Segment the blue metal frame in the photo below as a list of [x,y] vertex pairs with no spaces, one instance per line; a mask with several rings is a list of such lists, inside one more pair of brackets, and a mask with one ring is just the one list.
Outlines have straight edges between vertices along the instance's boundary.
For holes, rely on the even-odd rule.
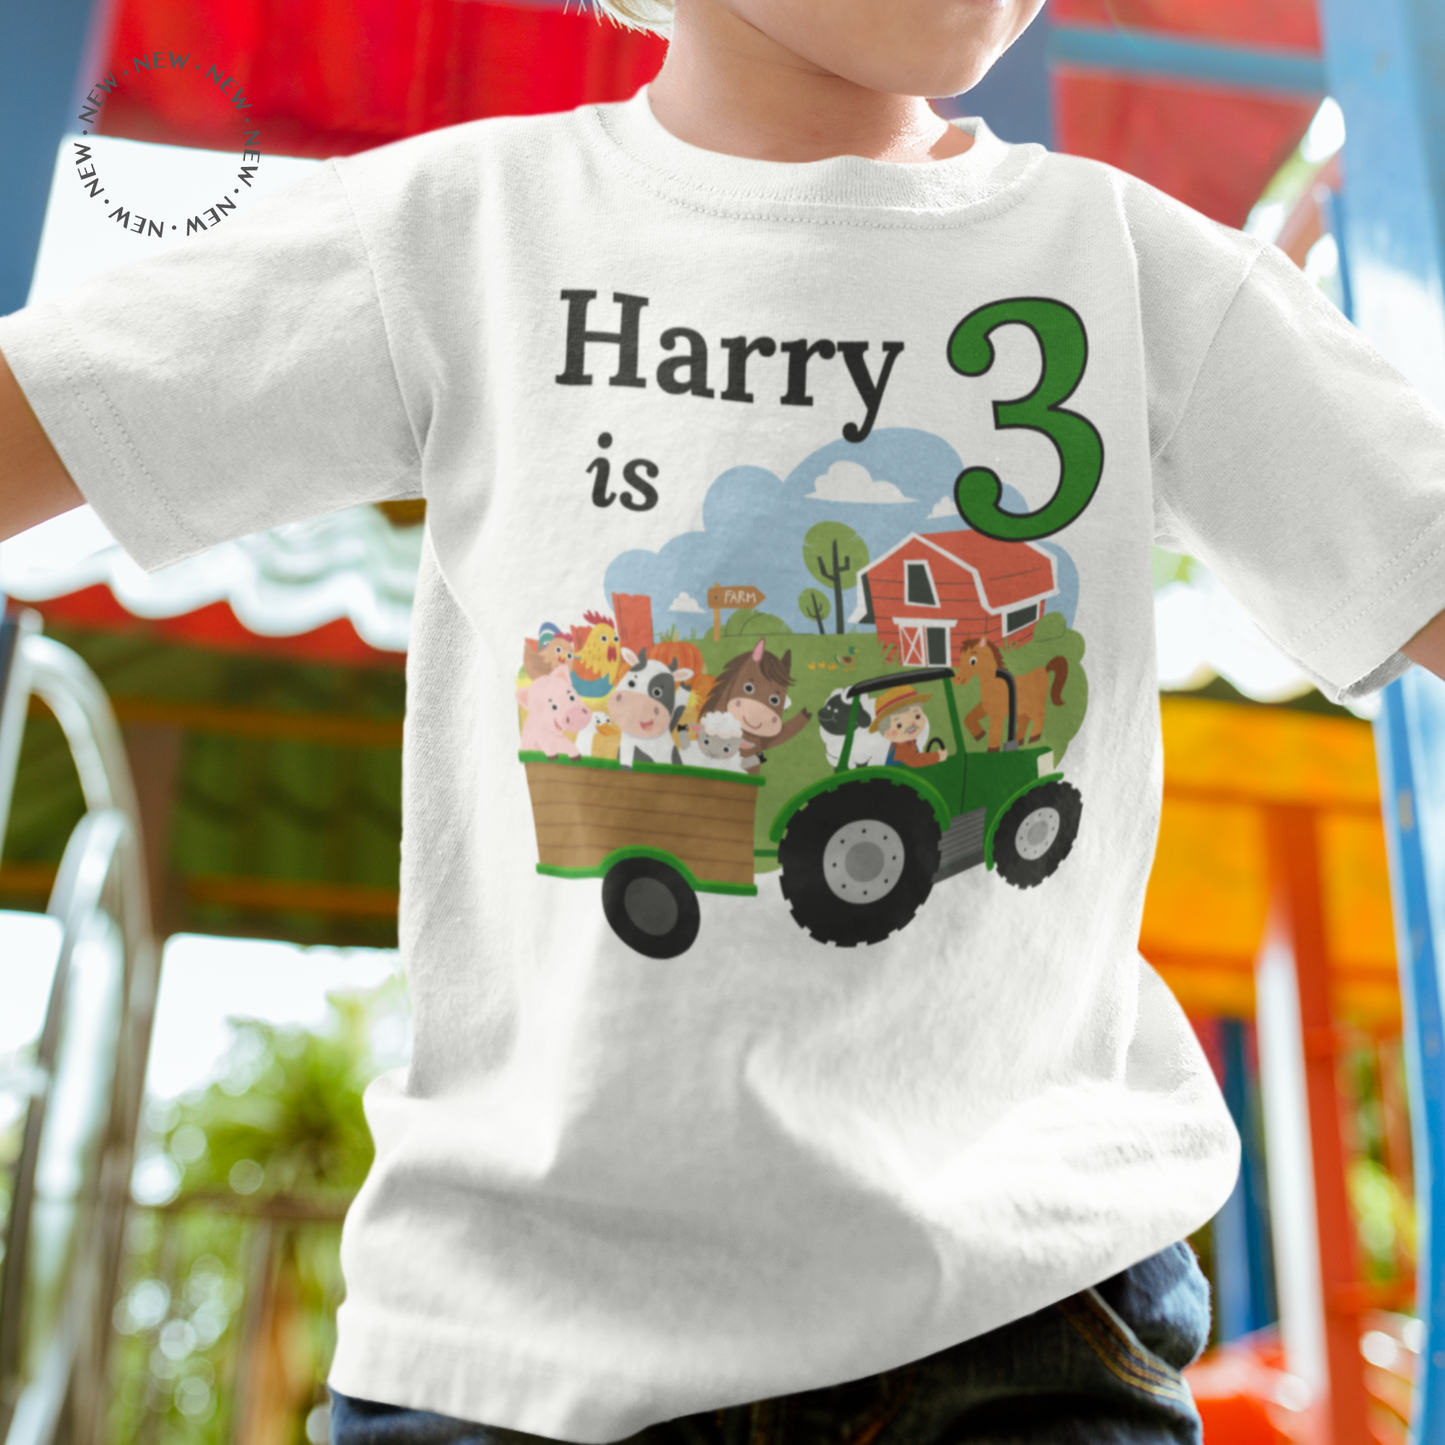
[[1222,1092],[1242,1141],[1241,1169],[1234,1190],[1213,1222],[1215,1249],[1215,1310],[1221,1339],[1227,1342],[1265,1327],[1278,1319],[1267,1203],[1265,1193],[1265,1170],[1257,1078],[1250,1066],[1247,1036],[1253,1026],[1240,1019],[1222,1018],[1217,1026],[1222,1070]]
[[1442,1026],[1441,982],[1435,936],[1445,866],[1445,683],[1417,669],[1388,688],[1376,735],[1394,899],[1418,1202],[1417,1230],[1419,1307],[1426,1328],[1416,1385],[1411,1437],[1418,1445],[1436,1445],[1445,1440],[1445,1252],[1445,1030]]
[[[1330,219],[1341,247],[1352,317],[1365,333],[1436,406],[1445,406],[1445,226],[1445,97],[1437,80],[1445,60],[1445,7],[1436,0],[1319,0],[1329,89],[1346,115],[1347,143],[1344,159],[1347,193]],[[1376,738],[1393,889],[1412,1109],[1418,1213],[1418,1308],[1426,1325],[1410,1436],[1419,1445],[1445,1445],[1445,1040],[1437,936],[1445,911],[1445,683],[1417,669],[1387,688]]]
[[65,133],[78,125],[74,118],[79,74],[89,61],[97,27],[93,22],[106,11],[106,0],[0,0],[0,43],[7,58],[4,84],[0,86],[0,134],[7,138],[0,154],[0,315],[22,307],[28,295],[59,145]]
[[1345,153],[1346,193],[1338,238],[1348,264],[1354,322],[1437,407],[1445,408],[1445,316],[1441,300],[1445,266],[1445,97],[1436,78],[1445,66],[1445,8],[1436,0],[1319,0],[1329,89],[1344,111],[1348,139]]
[[981,116],[994,134],[1011,143],[1037,143],[1052,148],[1054,143],[1052,99],[1048,62],[1052,25],[1046,8],[974,88],[962,94],[933,102],[936,110],[943,116]]

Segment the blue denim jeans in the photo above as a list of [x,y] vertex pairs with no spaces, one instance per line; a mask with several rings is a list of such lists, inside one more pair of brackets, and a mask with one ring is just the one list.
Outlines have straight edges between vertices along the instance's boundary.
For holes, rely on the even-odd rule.
[[[1202,1445],[1200,1420],[1180,1371],[1195,1359],[1209,1338],[1209,1288],[1188,1245],[1177,1244],[1104,1282],[1032,1315],[921,1360],[866,1379],[658,1423],[629,1438],[627,1445]],[[414,1410],[349,1398],[332,1391],[331,1445],[545,1445],[539,1437]]]

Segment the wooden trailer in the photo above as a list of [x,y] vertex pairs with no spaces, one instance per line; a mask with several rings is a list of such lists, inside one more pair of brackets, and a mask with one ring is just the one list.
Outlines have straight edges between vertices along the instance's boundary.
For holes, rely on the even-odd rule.
[[603,907],[613,929],[629,946],[650,957],[675,957],[690,947],[701,924],[696,892],[754,896],[754,832],[757,792],[765,780],[734,771],[638,762],[629,769],[610,759],[549,757],[537,752],[523,752],[538,844],[538,873],[565,878],[603,878]]

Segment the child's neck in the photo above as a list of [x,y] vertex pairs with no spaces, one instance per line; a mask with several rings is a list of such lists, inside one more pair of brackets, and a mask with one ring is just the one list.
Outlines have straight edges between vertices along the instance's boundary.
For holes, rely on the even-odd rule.
[[850,82],[812,63],[756,29],[719,4],[693,3],[679,9],[665,64],[649,91],[654,116],[675,137],[704,149],[747,158],[783,162],[809,162],[846,154],[890,162],[912,163],[949,158],[970,148],[973,138],[942,120],[922,97],[887,94]]

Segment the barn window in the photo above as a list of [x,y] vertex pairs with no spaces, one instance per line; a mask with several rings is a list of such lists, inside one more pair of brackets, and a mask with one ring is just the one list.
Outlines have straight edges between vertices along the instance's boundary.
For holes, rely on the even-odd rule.
[[906,585],[905,590],[906,600],[909,604],[928,606],[938,606],[937,600],[928,566],[925,561],[909,561],[905,563]]
[[1028,606],[1008,613],[1005,618],[1004,635],[1009,635],[1036,621],[1039,615],[1039,604],[1035,603]]

